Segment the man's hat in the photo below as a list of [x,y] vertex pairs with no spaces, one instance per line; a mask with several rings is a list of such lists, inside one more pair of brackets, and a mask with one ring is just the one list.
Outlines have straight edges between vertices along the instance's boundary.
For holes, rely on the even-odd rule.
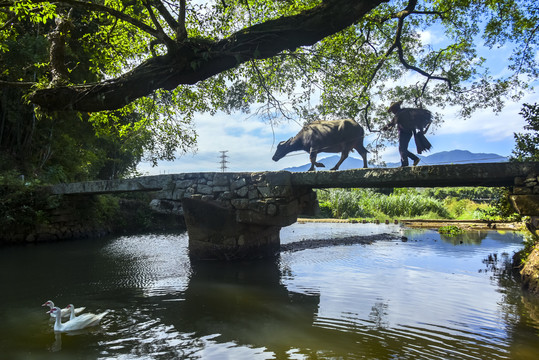
[[402,103],[402,101],[399,101],[392,103],[388,109],[388,112],[396,113],[399,110]]

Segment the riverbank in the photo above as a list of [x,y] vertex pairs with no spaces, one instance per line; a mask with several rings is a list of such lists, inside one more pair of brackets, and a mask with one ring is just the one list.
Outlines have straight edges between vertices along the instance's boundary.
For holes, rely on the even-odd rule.
[[404,219],[399,221],[405,226],[421,228],[433,228],[437,229],[443,226],[447,226],[451,225],[460,227],[466,230],[506,230],[517,231],[525,229],[524,223],[520,222],[505,222],[497,221],[475,220],[433,220],[417,219],[419,220],[411,219]]
[[520,272],[524,288],[528,289],[532,293],[539,295],[539,242],[533,245],[529,254],[525,254],[526,251],[521,251],[521,255],[526,256],[526,258],[522,265]]

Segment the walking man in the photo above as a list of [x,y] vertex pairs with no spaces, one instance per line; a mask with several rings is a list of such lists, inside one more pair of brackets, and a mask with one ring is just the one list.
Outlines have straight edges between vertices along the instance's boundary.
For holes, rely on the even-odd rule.
[[413,166],[416,166],[420,161],[419,157],[407,150],[410,139],[414,136],[418,153],[431,149],[431,143],[425,138],[424,134],[428,129],[432,121],[432,115],[430,111],[424,109],[414,108],[401,108],[402,101],[398,101],[393,103],[387,110],[395,115],[391,122],[382,128],[382,130],[391,130],[396,124],[399,134],[399,151],[401,158],[401,167],[409,166],[408,158],[413,161]]

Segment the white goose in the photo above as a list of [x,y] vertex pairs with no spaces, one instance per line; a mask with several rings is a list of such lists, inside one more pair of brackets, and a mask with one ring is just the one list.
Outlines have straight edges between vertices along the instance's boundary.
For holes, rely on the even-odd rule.
[[[79,308],[75,308],[73,304],[70,304],[63,309],[61,309],[62,313],[62,319],[64,316],[64,311],[67,311],[69,315],[69,320],[72,320],[78,316],[76,315],[79,315],[81,311],[77,311],[80,309],[85,309],[85,307]],[[95,314],[90,314],[93,315]]]
[[[66,308],[62,309],[61,310],[61,314],[62,318],[68,318],[70,315],[70,310]],[[47,306],[52,310],[55,306],[55,305],[52,300],[48,300],[48,301],[41,305],[43,306]],[[81,313],[81,312],[85,310],[85,307],[81,307],[74,309],[75,315],[77,315]],[[50,313],[51,318],[55,318],[56,317],[52,312],[48,311],[47,313]]]
[[106,311],[102,313],[98,314],[85,313],[75,317],[72,319],[64,323],[61,322],[61,309],[57,307],[53,307],[49,312],[55,316],[56,320],[54,324],[54,332],[67,332],[79,330],[98,325],[101,320],[108,312]]

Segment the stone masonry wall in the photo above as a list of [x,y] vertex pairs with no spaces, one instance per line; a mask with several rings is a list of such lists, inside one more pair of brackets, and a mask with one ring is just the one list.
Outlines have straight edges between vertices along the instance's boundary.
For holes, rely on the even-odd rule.
[[535,229],[539,224],[539,172],[532,172],[526,176],[519,177],[515,177],[513,189],[510,198],[514,208],[522,215],[532,216],[531,223]]
[[535,195],[539,195],[539,174],[532,173],[525,177],[515,177],[515,183],[513,189],[513,194],[518,195],[529,195],[533,194]]
[[190,198],[214,203],[219,206],[235,210],[236,222],[241,223],[286,226],[295,222],[299,213],[307,212],[315,206],[316,200],[315,193],[309,189],[292,187],[290,181],[290,173],[282,172],[236,173],[188,173],[170,177],[170,181],[163,186],[163,190],[158,192],[151,205],[155,210],[163,212],[182,213],[181,200],[185,198]]
[[24,226],[19,227],[16,232],[2,232],[0,235],[0,244],[31,243],[82,238],[93,237],[101,237],[107,235],[111,230],[110,226],[97,223],[91,217],[93,202],[87,196],[81,197],[76,196],[59,202],[57,207],[45,210],[46,214],[46,222],[41,224],[36,224],[32,227]]

